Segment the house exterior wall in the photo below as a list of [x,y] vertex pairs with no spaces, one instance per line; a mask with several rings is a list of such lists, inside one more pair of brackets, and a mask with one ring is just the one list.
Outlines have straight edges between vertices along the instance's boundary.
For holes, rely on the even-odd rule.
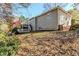
[[70,29],[71,23],[71,15],[68,13],[67,13],[64,11],[60,9],[55,9],[51,11],[41,15],[33,18],[30,20],[30,24],[32,25],[33,31],[40,30],[58,30],[60,27],[59,28],[60,24],[63,28],[61,29],[67,31]]
[[36,26],[35,22],[35,18],[32,18],[29,22],[32,26],[33,31],[35,31],[35,24]]
[[57,10],[54,10],[50,12],[39,17],[37,17],[37,30],[57,30],[58,28],[58,22],[57,15],[58,17],[57,12]]
[[66,31],[70,29],[71,23],[71,15],[62,11],[58,9],[58,25],[62,25],[63,27],[62,31],[63,30]]

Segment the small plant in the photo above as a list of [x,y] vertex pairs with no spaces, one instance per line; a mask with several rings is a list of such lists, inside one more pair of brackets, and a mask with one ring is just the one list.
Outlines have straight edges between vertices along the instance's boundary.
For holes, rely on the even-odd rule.
[[16,55],[18,49],[19,41],[15,35],[13,36],[9,36],[4,32],[0,30],[0,56],[9,56]]

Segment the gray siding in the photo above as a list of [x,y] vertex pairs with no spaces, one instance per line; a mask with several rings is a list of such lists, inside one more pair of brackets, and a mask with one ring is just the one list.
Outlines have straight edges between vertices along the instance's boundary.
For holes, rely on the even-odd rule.
[[35,30],[36,25],[35,27],[36,24],[35,23],[35,18],[32,18],[29,22],[32,26],[34,32]]
[[57,14],[57,10],[50,12],[42,16],[38,17],[37,18],[37,30],[57,30],[58,28],[58,21],[57,17],[58,19]]

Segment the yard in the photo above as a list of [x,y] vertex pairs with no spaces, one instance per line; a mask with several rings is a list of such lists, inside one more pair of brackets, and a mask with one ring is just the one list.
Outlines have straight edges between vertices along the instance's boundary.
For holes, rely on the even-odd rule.
[[79,55],[79,34],[76,33],[72,31],[66,32],[52,31],[46,31],[42,32],[36,32],[24,34],[17,35],[17,36],[19,39],[21,43],[19,46],[19,49],[17,55],[27,56],[25,55],[33,56],[31,55],[36,56],[41,56],[39,55],[44,56],[49,56],[54,55],[52,56],[56,55],[58,56],[62,55],[60,56],[67,55],[65,56],[74,55]]
[[[40,3],[36,4],[28,3],[16,3],[18,4],[10,3],[12,4],[6,3],[2,3],[4,4],[0,4],[1,8],[0,25],[0,56],[17,56],[15,55],[22,56],[64,56],[62,55],[67,56],[75,56],[79,55],[79,29],[78,32],[74,30],[77,30],[75,29],[79,28],[79,25],[75,26],[75,25],[79,23],[78,21],[75,21],[79,19],[79,9],[76,8],[78,4],[74,4],[74,3],[69,7],[66,8],[66,9],[63,7],[61,7],[66,5],[67,6],[71,4],[69,4],[57,3],[58,6],[53,6],[57,4],[56,3],[52,4],[52,7],[51,4],[45,3],[47,4],[43,3],[42,6]],[[13,34],[15,33],[20,33],[24,31],[24,32],[28,31],[28,29],[30,33],[20,34],[15,35],[17,34]],[[39,30],[56,30],[54,31],[41,31]],[[49,8],[51,6],[50,10],[46,8],[46,9],[44,8],[48,6],[49,4]],[[38,31],[36,30],[40,31],[41,32],[31,32],[34,31]],[[30,8],[30,5],[32,9],[27,9],[29,8],[28,7]],[[29,26],[24,26],[24,24],[28,25]],[[43,8],[40,9],[38,8],[41,7]],[[73,7],[73,9],[71,9],[69,8]],[[29,14],[29,10],[30,12],[31,14]],[[32,13],[34,15],[31,15]],[[40,13],[41,12],[42,12],[44,13]],[[40,10],[41,11],[39,12],[39,11]],[[32,8],[33,7],[35,8]]]

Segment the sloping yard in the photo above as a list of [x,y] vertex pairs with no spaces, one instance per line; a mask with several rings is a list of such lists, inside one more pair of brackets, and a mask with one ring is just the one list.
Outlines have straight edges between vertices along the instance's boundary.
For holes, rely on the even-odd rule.
[[33,56],[31,55],[36,56],[41,56],[39,55],[44,56],[48,56],[46,55],[50,56],[53,55],[54,56],[55,55],[60,56],[61,54],[61,56],[65,55],[69,56],[70,55],[79,55],[79,34],[76,33],[72,31],[66,32],[62,32],[56,31],[58,32],[54,31],[47,31],[43,32],[37,32],[24,34],[18,35],[17,36],[19,39],[21,43],[19,46],[19,49],[17,55],[21,55],[25,56],[28,55]]

